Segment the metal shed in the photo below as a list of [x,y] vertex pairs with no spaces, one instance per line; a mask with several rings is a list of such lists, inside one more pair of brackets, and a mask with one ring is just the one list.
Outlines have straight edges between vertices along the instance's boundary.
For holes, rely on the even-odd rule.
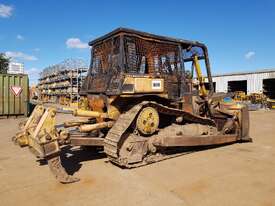
[[[260,70],[252,72],[247,72],[231,73],[218,75],[214,75],[213,78],[213,82],[215,82],[216,88],[216,92],[230,92],[230,85],[234,85],[235,87],[234,89],[236,92],[239,88],[242,92],[245,87],[246,89],[245,93],[246,92],[247,94],[256,93],[275,93],[275,69],[270,69],[266,70]],[[236,84],[232,84],[232,82],[234,83]]]

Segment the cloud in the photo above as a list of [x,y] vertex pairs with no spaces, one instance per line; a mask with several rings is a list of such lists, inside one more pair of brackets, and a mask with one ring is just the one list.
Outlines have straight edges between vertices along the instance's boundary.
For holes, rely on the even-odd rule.
[[24,37],[21,35],[19,34],[15,37],[19,40],[24,40]]
[[87,43],[82,42],[79,38],[68,38],[66,42],[67,48],[74,48],[81,49],[85,49],[89,47]]
[[245,54],[245,59],[249,60],[250,59],[255,56],[256,53],[254,51],[250,51]]
[[30,74],[35,73],[39,70],[38,69],[33,67],[34,68],[32,68],[25,70],[25,73]]
[[31,75],[38,75],[40,72],[41,71],[37,68],[34,67],[26,70],[25,69],[25,73]]
[[37,68],[33,67],[29,69],[25,69],[24,73],[29,75],[29,77],[30,85],[37,84],[38,78],[39,80],[41,70]]
[[5,4],[0,4],[0,17],[5,18],[10,18],[8,17],[12,16],[13,8],[12,6],[4,5]]
[[38,60],[38,58],[32,55],[30,55],[20,52],[7,51],[6,53],[5,51],[5,54],[6,56],[11,58],[14,59],[19,59],[29,61],[34,61]]

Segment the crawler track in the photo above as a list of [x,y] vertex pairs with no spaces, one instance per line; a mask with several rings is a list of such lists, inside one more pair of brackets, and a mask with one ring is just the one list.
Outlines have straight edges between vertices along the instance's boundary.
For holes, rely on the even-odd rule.
[[128,136],[127,132],[126,132],[131,125],[135,120],[140,111],[145,107],[149,106],[155,108],[161,114],[171,115],[176,117],[181,116],[185,121],[189,122],[202,124],[207,125],[215,126],[215,122],[212,120],[207,118],[203,118],[189,113],[178,109],[168,107],[155,102],[144,101],[140,103],[133,107],[125,113],[120,116],[113,127],[109,131],[104,140],[104,151],[112,162],[121,166],[132,167],[136,167],[169,158],[179,155],[180,154],[174,155],[160,155],[155,158],[150,158],[150,156],[146,157],[146,162],[139,163],[130,165],[125,165],[122,160],[125,157],[121,157],[119,152],[123,143]]

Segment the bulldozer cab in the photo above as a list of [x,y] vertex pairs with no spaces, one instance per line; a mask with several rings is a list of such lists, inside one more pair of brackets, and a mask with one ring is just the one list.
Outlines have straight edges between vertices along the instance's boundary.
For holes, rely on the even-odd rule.
[[154,94],[171,99],[178,99],[192,92],[192,81],[189,73],[185,69],[194,59],[195,55],[199,61],[203,59],[206,70],[206,72],[210,85],[210,90],[213,90],[210,68],[206,46],[199,42],[170,38],[137,31],[130,29],[119,28],[89,43],[91,47],[91,62],[88,74],[81,91],[83,95],[93,94],[116,95],[139,95]]

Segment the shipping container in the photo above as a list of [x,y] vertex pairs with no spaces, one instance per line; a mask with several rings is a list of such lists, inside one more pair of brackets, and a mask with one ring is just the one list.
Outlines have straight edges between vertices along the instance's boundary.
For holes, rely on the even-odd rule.
[[23,115],[27,116],[28,115],[29,107],[29,82],[28,77],[27,75],[5,74],[0,74],[0,116],[14,116]]

